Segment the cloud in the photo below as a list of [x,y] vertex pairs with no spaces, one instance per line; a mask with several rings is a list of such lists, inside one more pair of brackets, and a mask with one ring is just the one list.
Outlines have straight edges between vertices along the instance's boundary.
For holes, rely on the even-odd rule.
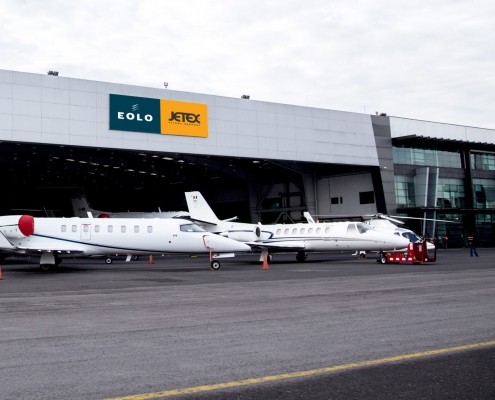
[[495,68],[495,3],[486,0],[458,1],[443,0],[398,2],[389,0],[347,2],[340,0],[330,2],[317,0],[297,1],[228,0],[214,3],[195,0],[185,2],[143,0],[139,1],[83,0],[70,4],[57,0],[35,1],[4,0],[0,6],[0,45],[3,63],[0,68],[41,73],[55,69],[65,76],[163,88],[163,81],[169,81],[169,89],[238,97],[242,94],[250,94],[252,99],[367,113],[386,112],[390,115],[491,128],[495,128],[494,105],[495,82],[492,72]]

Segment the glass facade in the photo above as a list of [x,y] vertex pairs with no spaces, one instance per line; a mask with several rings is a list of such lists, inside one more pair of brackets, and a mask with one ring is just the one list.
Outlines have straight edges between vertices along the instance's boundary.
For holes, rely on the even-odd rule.
[[471,168],[477,170],[484,170],[495,171],[495,154],[489,153],[470,153],[471,164]]
[[398,207],[415,207],[416,205],[415,200],[414,181],[413,177],[395,175],[395,186],[396,202]]
[[400,164],[424,166],[430,166],[450,168],[462,168],[461,157],[460,153],[454,152],[435,150],[397,147],[393,147],[393,160],[395,164]]
[[436,206],[440,208],[460,208],[465,207],[465,188],[463,180],[459,179],[439,178],[438,182]]
[[473,183],[474,207],[481,209],[491,208],[495,208],[495,180],[487,179],[480,179],[474,178]]

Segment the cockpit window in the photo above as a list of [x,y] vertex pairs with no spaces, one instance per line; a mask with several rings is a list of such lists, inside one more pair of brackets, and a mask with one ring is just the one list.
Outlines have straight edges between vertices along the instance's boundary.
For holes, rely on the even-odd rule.
[[404,232],[403,231],[402,236],[410,240],[410,242],[414,242],[413,243],[420,241],[420,239],[415,233],[411,232]]
[[362,234],[372,229],[367,225],[363,223],[357,223],[356,225],[359,232],[360,233]]
[[180,225],[180,230],[183,232],[205,232],[204,229],[203,229],[197,225],[190,223],[192,224],[184,224]]

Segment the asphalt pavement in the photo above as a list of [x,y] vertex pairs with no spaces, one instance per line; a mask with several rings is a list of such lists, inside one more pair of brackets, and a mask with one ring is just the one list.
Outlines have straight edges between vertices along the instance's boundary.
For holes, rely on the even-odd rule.
[[199,399],[495,399],[495,249],[479,248],[480,257],[470,257],[467,249],[439,250],[437,263],[381,265],[372,257],[360,261],[350,254],[311,254],[305,263],[297,263],[293,254],[275,256],[268,270],[263,270],[255,255],[223,260],[221,271],[209,271],[209,259],[177,256],[154,257],[153,264],[146,258],[128,263],[119,258],[109,266],[99,259],[64,260],[57,272],[40,273],[35,259],[10,258],[1,266],[0,298],[0,399],[102,399],[109,398],[156,399],[160,398]]

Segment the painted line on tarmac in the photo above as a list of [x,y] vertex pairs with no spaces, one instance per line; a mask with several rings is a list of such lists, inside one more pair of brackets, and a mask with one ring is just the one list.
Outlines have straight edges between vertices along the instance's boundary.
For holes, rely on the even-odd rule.
[[414,359],[418,359],[431,356],[442,355],[469,350],[480,349],[495,346],[495,341],[491,341],[464,345],[446,348],[436,349],[420,352],[400,355],[346,364],[296,372],[247,379],[215,384],[198,386],[179,389],[169,390],[158,392],[108,398],[107,400],[150,400],[175,396],[191,394],[195,394],[217,390],[244,386],[269,382],[273,382],[296,378],[307,377],[349,370],[364,367],[374,366]]

